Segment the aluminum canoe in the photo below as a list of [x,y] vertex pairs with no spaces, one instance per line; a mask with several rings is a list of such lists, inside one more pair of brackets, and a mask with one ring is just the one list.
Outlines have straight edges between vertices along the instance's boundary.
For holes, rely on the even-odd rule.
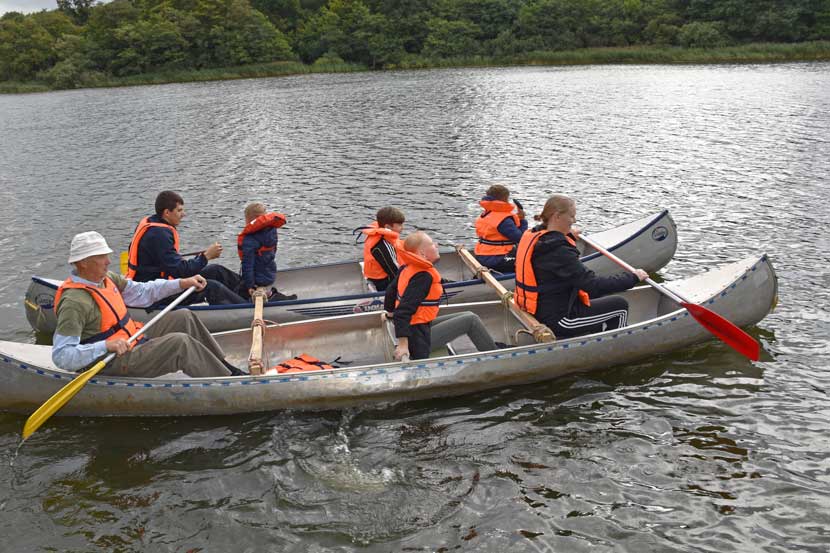
[[[264,319],[277,322],[282,322],[382,310],[384,294],[372,291],[363,276],[361,262],[343,262],[306,267],[279,270],[278,283],[280,290],[299,295],[297,300],[268,303],[264,311]],[[672,259],[677,247],[677,228],[668,211],[664,210],[617,227],[590,235],[598,243],[633,265],[651,272],[658,271]],[[493,298],[489,288],[466,267],[455,251],[442,253],[437,266],[443,277],[455,281],[444,286],[449,303],[475,302]],[[56,323],[53,307],[55,292],[62,281],[34,276],[31,280],[24,302],[28,322],[35,331],[52,335]],[[251,324],[253,313],[252,303],[242,305],[210,306],[204,304],[184,307],[194,311],[211,332],[242,328]],[[621,271],[618,267],[585,244],[577,244],[583,254],[582,261],[598,274],[611,274]],[[138,321],[148,321],[157,311],[131,307],[131,316]],[[514,274],[503,274],[499,278],[507,288],[512,289],[514,285]]]
[[[523,333],[517,318],[498,301],[442,306],[442,313],[470,310],[478,313],[495,339],[515,346],[491,352],[476,352],[465,337],[452,343],[455,354],[408,362],[391,362],[392,342],[377,313],[362,313],[315,320],[290,322],[266,329],[264,347],[272,364],[305,352],[326,361],[339,358],[343,366],[333,370],[256,377],[190,378],[178,373],[155,379],[95,376],[57,415],[111,416],[217,415],[288,409],[325,409],[457,395],[547,380],[571,374],[624,364],[714,338],[683,309],[647,285],[623,293],[630,305],[629,327],[540,345]],[[774,307],[777,296],[777,277],[767,255],[738,261],[665,286],[744,327],[756,324]],[[51,363],[49,346],[0,341],[0,410],[29,414],[76,375],[58,369]],[[251,331],[247,329],[215,334],[231,361],[243,366],[250,348]],[[749,362],[735,352],[735,363]]]

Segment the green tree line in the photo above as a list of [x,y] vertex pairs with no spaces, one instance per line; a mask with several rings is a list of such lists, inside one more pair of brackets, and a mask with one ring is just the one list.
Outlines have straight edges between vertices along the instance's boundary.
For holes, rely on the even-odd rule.
[[281,61],[300,61],[306,64],[348,62],[375,68],[428,65],[441,60],[479,56],[505,59],[522,54],[599,47],[654,45],[687,48],[708,48],[759,42],[789,43],[830,39],[830,0],[116,0],[102,4],[89,0],[57,0],[57,9],[28,15],[12,12],[0,16],[0,81],[43,81],[57,88],[81,86],[102,76],[120,77],[151,72],[214,68]]

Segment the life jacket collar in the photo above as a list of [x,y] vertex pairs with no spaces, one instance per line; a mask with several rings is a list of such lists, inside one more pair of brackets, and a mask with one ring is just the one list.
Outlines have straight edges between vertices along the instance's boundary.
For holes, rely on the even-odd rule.
[[399,255],[401,257],[402,265],[406,264],[419,271],[428,270],[434,268],[434,265],[425,258],[417,253],[404,250],[400,250]]
[[381,236],[391,242],[393,242],[399,238],[399,233],[387,228],[380,227],[377,221],[373,221],[368,227],[365,227],[360,231],[368,237],[373,236]]
[[268,228],[281,228],[286,222],[286,217],[282,213],[270,212],[261,215],[249,222],[244,228],[240,234],[242,236],[255,233]]
[[516,207],[511,203],[493,199],[489,196],[485,196],[478,204],[486,211],[505,212],[511,213]]

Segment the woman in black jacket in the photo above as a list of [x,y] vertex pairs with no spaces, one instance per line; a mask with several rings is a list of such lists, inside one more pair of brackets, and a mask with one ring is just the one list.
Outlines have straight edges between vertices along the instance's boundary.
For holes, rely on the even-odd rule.
[[576,244],[580,231],[572,226],[576,223],[576,203],[568,196],[554,195],[547,201],[541,215],[536,217],[542,224],[524,234],[517,250],[515,302],[523,309],[536,316],[538,320],[549,327],[557,337],[571,337],[623,327],[627,324],[628,304],[625,298],[607,295],[628,290],[649,275],[641,269],[637,269],[635,274],[627,272],[608,277],[600,277],[583,265]]

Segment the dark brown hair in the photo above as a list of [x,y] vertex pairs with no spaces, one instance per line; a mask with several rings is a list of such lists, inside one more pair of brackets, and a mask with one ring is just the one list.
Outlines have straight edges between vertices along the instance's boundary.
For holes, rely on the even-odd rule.
[[162,216],[165,210],[175,210],[179,204],[184,205],[183,198],[175,192],[167,190],[159,193],[155,201],[155,211],[158,216]]
[[510,193],[507,187],[503,185],[499,184],[494,184],[489,187],[486,192],[486,195],[492,197],[497,200],[504,201],[506,202],[509,199]]
[[379,227],[384,227],[385,225],[402,224],[405,222],[405,217],[403,212],[399,209],[395,207],[388,206],[380,209],[375,216]]

